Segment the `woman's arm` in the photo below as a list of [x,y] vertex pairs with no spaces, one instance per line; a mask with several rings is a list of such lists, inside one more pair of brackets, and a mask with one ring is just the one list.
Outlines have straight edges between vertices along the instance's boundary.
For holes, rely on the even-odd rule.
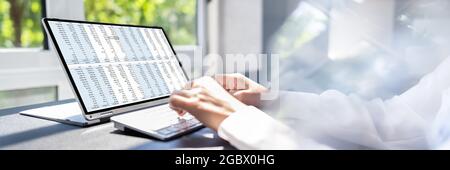
[[[214,94],[200,100],[188,96],[185,101],[171,100],[173,107],[179,110],[186,110],[214,129],[218,130],[220,136],[228,141],[239,149],[312,149],[331,148],[333,145],[325,145],[310,138],[310,132],[338,139],[342,141],[370,148],[383,149],[423,149],[428,148],[427,137],[427,128],[441,107],[448,104],[441,102],[442,94],[450,85],[450,59],[447,59],[434,71],[426,76],[415,86],[403,94],[387,100],[376,99],[368,101],[362,99],[355,95],[346,95],[334,90],[330,90],[318,95],[309,93],[291,92],[280,93],[279,106],[274,109],[278,113],[270,116],[254,107],[245,105],[227,93],[210,79],[205,79],[196,85],[205,89],[214,87]],[[208,103],[205,98],[212,99],[223,99]],[[264,106],[269,109],[278,105]],[[224,106],[232,106],[227,109],[223,110]],[[226,114],[216,114],[226,112]]]
[[[450,87],[450,58],[446,60],[431,73],[426,76],[416,85],[404,93],[387,100],[376,99],[368,101],[362,99],[355,95],[346,95],[334,90],[330,90],[318,95],[309,93],[291,92],[282,92],[279,101],[279,106],[273,105],[265,106],[266,109],[273,110],[278,113],[273,115],[277,120],[272,119],[256,108],[240,111],[226,119],[219,129],[219,134],[236,145],[241,145],[245,148],[253,147],[264,148],[276,147],[278,143],[290,148],[302,148],[301,139],[297,137],[301,131],[310,131],[329,136],[351,143],[377,149],[423,149],[428,148],[427,135],[428,128],[441,108],[449,104],[442,101],[442,93]],[[277,107],[276,109],[270,107]]]

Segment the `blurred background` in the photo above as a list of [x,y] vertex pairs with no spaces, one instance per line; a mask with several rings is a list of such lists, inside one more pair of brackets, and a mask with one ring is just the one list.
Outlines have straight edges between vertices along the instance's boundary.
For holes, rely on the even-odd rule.
[[[403,92],[419,81],[421,77],[431,71],[450,54],[450,0],[445,0],[133,0],[0,0],[0,109],[58,100],[73,98],[73,94],[55,55],[44,33],[39,20],[43,17],[49,17],[118,23],[163,26],[167,32],[178,53],[185,57],[193,57],[195,48],[203,46],[202,55],[239,53],[243,54],[277,53],[280,58],[280,85],[283,90],[302,91],[316,93],[329,89],[335,89],[347,93],[355,93],[364,98],[370,99],[375,97],[388,98]],[[266,72],[265,68],[254,72]]]

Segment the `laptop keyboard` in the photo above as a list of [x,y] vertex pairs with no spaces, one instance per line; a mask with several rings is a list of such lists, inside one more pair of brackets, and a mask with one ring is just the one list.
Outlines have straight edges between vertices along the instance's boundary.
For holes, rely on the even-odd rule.
[[156,130],[156,132],[165,136],[170,136],[187,131],[191,129],[200,125],[201,125],[201,122],[200,122],[191,115],[187,113],[187,114],[182,117],[177,116],[179,115],[175,115],[172,113],[177,113],[167,107],[163,109],[162,108],[161,112],[169,112],[172,114],[162,114],[160,115],[164,115],[165,119],[170,119],[167,124],[167,125],[160,129]]
[[184,132],[193,128],[202,124],[197,120],[194,118],[193,118],[188,120],[184,119],[179,121],[179,122],[157,130],[157,132],[163,135],[167,136],[167,135],[171,136],[171,135]]
[[112,117],[111,119],[115,124],[116,128],[123,130],[126,128],[133,129],[152,136],[162,139],[167,139],[189,131],[202,127],[202,123],[200,122],[194,117],[188,113],[180,117],[177,112],[173,111],[168,105],[162,105],[140,110]]

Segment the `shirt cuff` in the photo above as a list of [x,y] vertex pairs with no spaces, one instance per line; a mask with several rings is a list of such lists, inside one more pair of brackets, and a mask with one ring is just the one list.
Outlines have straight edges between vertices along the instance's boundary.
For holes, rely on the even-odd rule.
[[224,120],[219,127],[218,131],[218,135],[229,142],[238,149],[292,149],[297,148],[297,144],[294,139],[294,132],[289,128],[280,122],[277,121],[262,111],[253,106],[247,106],[240,109]]
[[298,134],[292,129],[268,115],[262,111],[252,106],[246,106],[233,113],[221,123],[218,129],[218,134],[222,139],[226,140],[238,149],[330,149],[329,147],[320,144],[310,139]]
[[[258,120],[265,119],[273,119],[263,112],[253,106],[246,106],[229,115],[220,125],[218,129],[218,135],[223,139],[229,141],[233,145],[239,149],[254,149],[256,146],[245,145],[245,143],[253,143],[257,141],[250,142],[248,138],[243,140],[242,136],[246,136],[246,134],[251,133],[252,129],[254,129],[257,125],[252,123],[258,122],[262,122]],[[252,140],[256,140],[255,138]]]

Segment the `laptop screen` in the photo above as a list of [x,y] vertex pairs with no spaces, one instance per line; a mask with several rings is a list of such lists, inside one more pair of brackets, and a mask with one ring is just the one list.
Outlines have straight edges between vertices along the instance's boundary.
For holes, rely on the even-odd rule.
[[75,22],[60,20],[48,20],[49,33],[53,35],[54,40],[58,47],[65,66],[69,71],[70,77],[79,98],[88,112],[92,112],[143,101],[147,101],[169,96],[172,91],[179,89],[186,83],[187,79],[184,73],[172,47],[162,28],[158,27],[147,27],[81,22]]

